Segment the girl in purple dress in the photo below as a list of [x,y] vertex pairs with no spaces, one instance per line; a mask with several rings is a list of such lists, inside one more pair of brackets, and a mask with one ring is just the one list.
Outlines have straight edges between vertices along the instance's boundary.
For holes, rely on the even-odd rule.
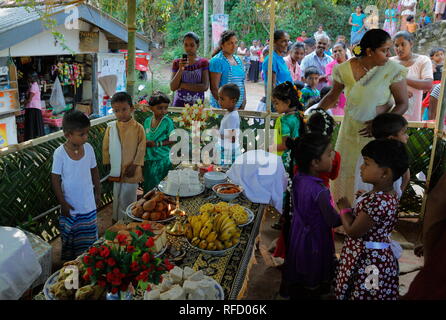
[[194,32],[189,32],[184,36],[183,41],[184,50],[188,58],[183,58],[174,60],[172,70],[172,75],[170,85],[171,90],[175,92],[173,106],[178,107],[183,107],[187,104],[192,105],[199,100],[204,101],[205,92],[209,89],[209,61],[196,55],[199,45],[199,38]]
[[319,299],[330,292],[330,286],[333,280],[335,271],[335,250],[332,232],[333,228],[341,225],[339,214],[332,206],[330,192],[319,177],[321,173],[331,171],[334,154],[329,138],[319,133],[310,133],[294,141],[289,142],[292,152],[292,157],[296,160],[300,172],[294,177],[292,190],[293,204],[293,213],[289,238],[289,244],[285,261],[283,279],[288,294],[291,299]]

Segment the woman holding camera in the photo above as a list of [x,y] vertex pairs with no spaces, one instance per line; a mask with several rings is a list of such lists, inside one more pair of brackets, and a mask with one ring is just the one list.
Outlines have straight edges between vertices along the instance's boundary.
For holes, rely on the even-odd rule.
[[198,100],[204,101],[205,92],[209,89],[209,63],[207,59],[197,56],[197,51],[199,47],[199,38],[194,32],[188,32],[183,38],[183,45],[185,53],[182,58],[174,60],[172,70],[172,75],[170,85],[171,90],[175,92],[173,106],[178,107],[183,107],[187,104],[192,105]]

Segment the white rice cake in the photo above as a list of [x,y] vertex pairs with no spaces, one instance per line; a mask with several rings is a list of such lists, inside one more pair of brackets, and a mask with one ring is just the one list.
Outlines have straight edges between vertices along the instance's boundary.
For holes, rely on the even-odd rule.
[[183,270],[177,266],[176,266],[172,269],[171,269],[169,273],[172,280],[174,284],[179,284],[182,282],[183,278]]
[[158,289],[154,289],[148,292],[146,291],[144,294],[144,300],[160,300],[161,291]]
[[204,279],[204,275],[202,270],[198,270],[200,271],[197,271],[191,275],[188,279],[188,280],[193,281],[199,281]]
[[189,278],[194,272],[195,274],[195,270],[187,266],[183,269],[183,280],[185,280]]
[[205,300],[206,298],[206,296],[202,289],[198,289],[192,293],[188,294],[188,300]]

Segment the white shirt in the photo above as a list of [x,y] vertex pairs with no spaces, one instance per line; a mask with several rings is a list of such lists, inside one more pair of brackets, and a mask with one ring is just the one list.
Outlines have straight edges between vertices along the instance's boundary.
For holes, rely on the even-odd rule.
[[96,209],[91,170],[97,166],[94,150],[89,143],[84,143],[84,156],[79,160],[74,160],[69,157],[63,145],[59,146],[55,151],[53,157],[52,173],[61,176],[62,191],[65,199],[75,210],[70,210],[70,215],[83,214],[88,213]]
[[[220,135],[219,144],[227,149],[232,149],[228,147],[232,145],[235,148],[239,148],[239,143],[240,123],[240,119],[238,111],[234,109],[234,111],[226,113],[223,118],[220,124],[220,130],[219,128]],[[235,141],[236,142],[232,143],[232,137],[228,138],[231,130],[235,130]],[[225,136],[224,142],[220,136],[224,134]]]
[[401,6],[407,6],[407,7],[412,5],[415,4],[413,10],[406,9],[401,12],[401,15],[411,15],[415,16],[416,12],[416,8],[417,0],[401,0],[400,3]]
[[256,46],[251,46],[250,49],[250,60],[253,61],[259,61],[260,59],[259,55],[257,53],[260,49],[260,47]]

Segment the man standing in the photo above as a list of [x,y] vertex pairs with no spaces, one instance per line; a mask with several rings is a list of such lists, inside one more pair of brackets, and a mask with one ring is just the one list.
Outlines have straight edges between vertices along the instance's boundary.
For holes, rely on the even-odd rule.
[[320,36],[316,41],[316,50],[305,57],[302,61],[301,65],[302,75],[305,74],[305,70],[310,67],[314,67],[318,69],[320,75],[319,79],[318,90],[320,90],[324,87],[328,85],[327,81],[328,81],[325,71],[326,65],[330,63],[333,59],[329,56],[325,54],[326,49],[327,50],[329,39],[327,36]]

